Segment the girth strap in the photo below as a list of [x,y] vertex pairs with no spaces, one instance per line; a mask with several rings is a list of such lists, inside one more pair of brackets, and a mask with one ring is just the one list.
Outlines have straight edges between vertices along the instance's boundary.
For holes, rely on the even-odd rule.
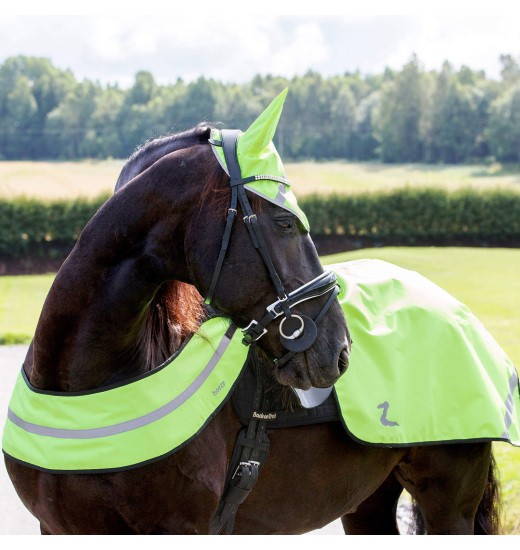
[[[269,452],[269,438],[265,432],[268,420],[253,417],[246,428],[242,429],[237,438],[228,471],[224,492],[214,517],[210,525],[210,534],[219,534],[225,526],[228,536],[232,533],[239,505],[243,503],[257,482],[260,470],[265,462]],[[260,412],[260,417],[269,406],[265,388],[265,374],[261,367],[257,365],[253,354],[250,355],[255,374],[256,383],[254,403],[254,410]]]

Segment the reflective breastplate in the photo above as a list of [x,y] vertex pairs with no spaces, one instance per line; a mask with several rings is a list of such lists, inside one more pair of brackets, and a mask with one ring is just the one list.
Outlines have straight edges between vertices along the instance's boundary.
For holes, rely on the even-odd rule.
[[2,443],[4,453],[16,460],[42,470],[58,472],[113,471],[139,466],[164,457],[174,452],[193,438],[205,427],[229,397],[245,362],[249,350],[241,343],[242,333],[231,326],[228,319],[214,318],[206,322],[179,352],[158,368],[137,378],[116,386],[111,386],[91,391],[71,393],[41,391],[31,386],[21,370],[10,403]]

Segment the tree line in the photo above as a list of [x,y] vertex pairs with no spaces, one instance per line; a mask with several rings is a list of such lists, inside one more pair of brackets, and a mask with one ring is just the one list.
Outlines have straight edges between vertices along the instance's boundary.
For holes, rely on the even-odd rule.
[[520,61],[509,55],[501,55],[501,77],[497,80],[464,66],[457,71],[447,60],[440,70],[426,71],[415,54],[400,70],[387,69],[378,75],[363,75],[359,72],[325,78],[313,71],[290,79],[269,75],[258,75],[245,84],[227,84],[202,77],[188,84],[181,79],[170,85],[159,85],[149,71],[139,71],[131,88],[123,89],[117,85],[105,85],[86,79],[78,83],[72,71],[56,68],[49,59],[21,56],[6,59],[0,67],[0,160],[39,159],[125,158],[145,140],[192,127],[203,121],[224,127],[246,129],[280,90],[290,88],[276,137],[277,148],[284,159],[318,159],[376,160],[386,162],[464,163],[471,162],[520,162]]

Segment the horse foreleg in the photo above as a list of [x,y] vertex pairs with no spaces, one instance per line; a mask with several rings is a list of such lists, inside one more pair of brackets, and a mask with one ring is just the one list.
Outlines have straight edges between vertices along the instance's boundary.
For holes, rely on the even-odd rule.
[[479,443],[477,444],[460,444],[418,447],[414,448],[396,468],[395,474],[400,483],[410,492],[422,517],[427,534],[474,534],[475,517],[487,484],[491,453],[491,443]]
[[396,521],[396,512],[399,497],[403,489],[401,485],[396,479],[394,475],[390,474],[383,484],[367,499],[359,506],[356,511],[345,515],[341,519],[345,534],[352,535],[361,535],[365,534],[380,535],[398,535],[399,532]]

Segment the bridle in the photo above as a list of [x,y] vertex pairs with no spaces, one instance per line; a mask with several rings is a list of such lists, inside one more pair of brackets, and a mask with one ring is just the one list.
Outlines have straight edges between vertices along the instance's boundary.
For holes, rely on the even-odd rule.
[[[260,321],[252,320],[248,326],[241,331],[245,334],[242,341],[247,347],[258,340],[267,332],[267,326],[276,319],[282,316],[279,327],[280,341],[288,351],[283,357],[273,360],[278,367],[289,361],[294,353],[305,351],[313,345],[317,336],[317,327],[340,292],[336,276],[332,271],[327,271],[288,294],[287,293],[268,252],[256,215],[253,211],[243,185],[251,182],[266,179],[289,184],[288,180],[277,176],[257,175],[243,178],[237,156],[237,146],[240,130],[221,130],[221,141],[210,139],[209,144],[222,147],[230,178],[231,202],[227,217],[221,248],[211,282],[205,300],[206,304],[210,304],[218,281],[230,239],[231,231],[237,212],[237,206],[239,202],[243,214],[243,218],[254,246],[259,252],[266,266],[279,299],[266,307],[266,312]],[[304,315],[294,314],[291,308],[305,301],[324,295],[332,292],[321,311],[314,320]]]

